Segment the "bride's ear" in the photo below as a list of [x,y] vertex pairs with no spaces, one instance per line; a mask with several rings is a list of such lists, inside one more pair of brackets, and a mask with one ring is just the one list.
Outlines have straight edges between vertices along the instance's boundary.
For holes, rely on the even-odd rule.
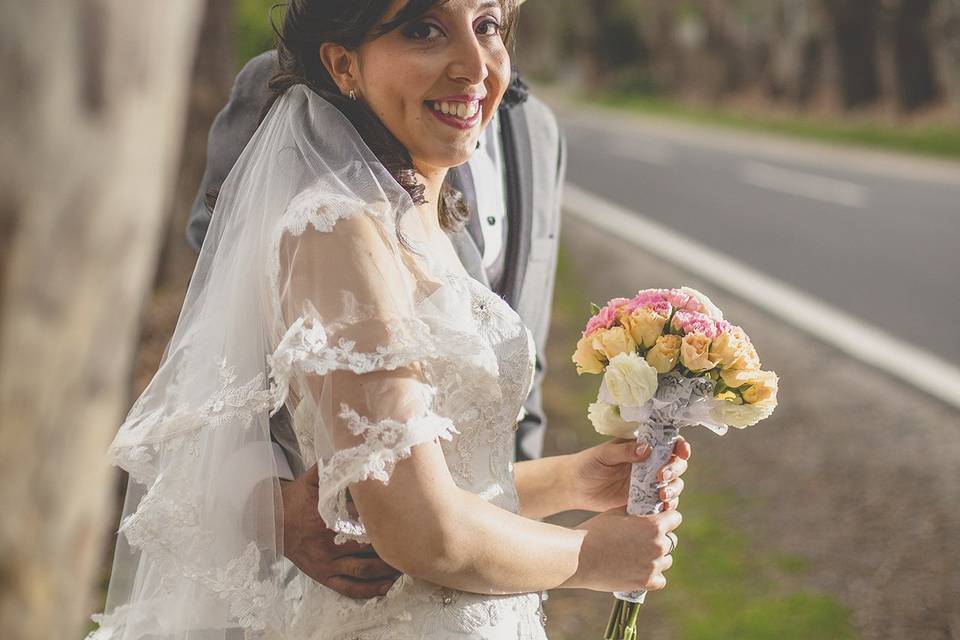
[[343,95],[348,95],[350,91],[358,89],[358,79],[356,75],[357,67],[355,53],[338,44],[330,42],[323,42],[319,48],[319,55],[322,63]]

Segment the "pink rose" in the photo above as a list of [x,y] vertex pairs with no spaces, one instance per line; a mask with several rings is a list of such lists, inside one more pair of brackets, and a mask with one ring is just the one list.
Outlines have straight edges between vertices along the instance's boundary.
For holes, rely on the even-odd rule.
[[711,339],[715,338],[719,333],[717,328],[716,321],[711,317],[699,312],[682,310],[675,313],[671,325],[674,329],[679,330],[685,335],[694,333],[703,335]]
[[667,296],[667,300],[677,309],[696,312],[704,312],[706,307],[695,297],[689,294],[679,290],[671,290]]
[[631,301],[631,306],[633,309],[641,307],[647,307],[654,304],[667,301],[667,295],[670,290],[662,289],[647,289],[639,292]]
[[614,325],[617,321],[617,311],[616,307],[612,307],[608,304],[587,322],[587,328],[583,330],[583,335],[587,336],[596,331],[603,329],[608,329]]
[[669,318],[672,312],[672,307],[670,303],[664,300],[664,301],[657,302],[646,305],[647,308],[656,313],[666,318]]

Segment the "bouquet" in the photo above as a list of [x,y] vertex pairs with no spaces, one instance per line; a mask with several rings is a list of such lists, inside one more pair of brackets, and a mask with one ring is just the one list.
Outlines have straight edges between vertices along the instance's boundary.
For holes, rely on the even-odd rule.
[[[670,459],[680,427],[702,424],[722,436],[729,427],[746,428],[771,415],[777,404],[778,378],[774,372],[761,370],[760,359],[747,334],[739,327],[724,320],[722,312],[703,294],[687,287],[679,289],[652,289],[640,291],[634,298],[614,298],[602,308],[595,306],[573,356],[578,373],[603,375],[597,401],[588,407],[588,417],[598,433],[619,438],[634,438],[651,446],[651,456],[632,467],[627,509],[629,514],[646,515],[658,512],[658,470]],[[637,617],[646,592],[614,593],[617,599],[603,640],[633,640],[637,634]]]

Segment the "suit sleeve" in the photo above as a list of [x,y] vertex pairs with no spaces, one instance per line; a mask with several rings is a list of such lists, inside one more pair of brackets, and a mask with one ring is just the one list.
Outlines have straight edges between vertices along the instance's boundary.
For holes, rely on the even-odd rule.
[[207,232],[211,216],[206,204],[207,193],[221,185],[258,127],[260,113],[269,96],[268,82],[276,67],[276,55],[274,51],[268,51],[250,60],[237,76],[227,104],[214,119],[208,136],[207,163],[199,189],[194,199],[186,230],[187,239],[192,248],[199,252]]
[[[524,405],[524,416],[518,424],[515,456],[517,461],[535,459],[542,456],[544,435],[547,421],[542,402],[542,383],[547,369],[546,362],[546,347],[556,273],[556,253],[557,247],[555,244],[552,259],[553,267],[548,274],[543,301],[545,314],[547,319],[541,331],[535,334],[537,351],[535,375],[532,388]],[[554,157],[556,170],[551,197],[551,213],[556,221],[556,230],[559,231],[562,202],[562,186],[565,178],[566,166],[566,142],[562,132],[557,125],[557,143]],[[553,116],[544,106],[544,115]]]

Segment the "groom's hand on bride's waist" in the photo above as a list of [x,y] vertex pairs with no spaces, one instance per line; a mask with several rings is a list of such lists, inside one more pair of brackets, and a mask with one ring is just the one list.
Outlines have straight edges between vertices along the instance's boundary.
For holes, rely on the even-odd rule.
[[340,545],[334,543],[335,533],[329,529],[318,513],[318,472],[316,464],[294,481],[280,481],[283,505],[283,535],[284,555],[305,574],[320,583],[350,598],[370,598],[384,594],[400,575],[398,571],[380,559],[371,545],[351,542]]

